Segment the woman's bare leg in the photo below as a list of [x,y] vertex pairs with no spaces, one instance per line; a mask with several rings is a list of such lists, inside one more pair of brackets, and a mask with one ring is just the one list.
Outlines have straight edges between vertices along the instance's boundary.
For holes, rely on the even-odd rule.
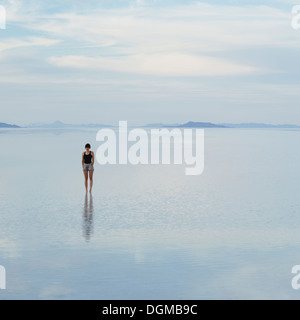
[[89,189],[90,193],[92,191],[93,183],[93,173],[95,172],[91,171],[89,172],[90,184],[90,191]]
[[88,185],[88,172],[87,171],[83,171],[84,175],[85,185],[86,191],[87,193]]

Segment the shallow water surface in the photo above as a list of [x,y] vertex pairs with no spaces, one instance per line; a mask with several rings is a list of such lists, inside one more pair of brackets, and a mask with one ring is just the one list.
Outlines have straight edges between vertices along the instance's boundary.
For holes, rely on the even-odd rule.
[[300,171],[299,130],[283,130],[205,129],[205,170],[201,176],[185,176],[184,166],[164,165],[135,166],[129,165],[101,166],[96,164],[93,195],[85,195],[81,165],[81,152],[85,143],[90,142],[96,151],[95,130],[47,130],[29,129],[9,130],[1,129],[0,134],[0,147],[2,151],[0,161],[0,265],[5,266],[7,274],[7,290],[0,290],[0,299],[236,299],[296,299],[300,298],[300,292],[291,288],[292,266],[300,263],[300,225],[299,204]]

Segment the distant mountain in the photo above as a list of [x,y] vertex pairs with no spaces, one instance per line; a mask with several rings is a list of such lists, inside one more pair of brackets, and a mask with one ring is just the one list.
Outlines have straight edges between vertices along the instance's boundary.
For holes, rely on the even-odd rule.
[[48,128],[60,128],[69,127],[69,125],[64,123],[60,121],[56,121],[50,124],[44,124],[43,127]]
[[143,127],[156,128],[168,128],[172,127],[181,128],[258,128],[256,129],[263,128],[300,128],[300,126],[299,125],[291,124],[280,124],[274,125],[276,124],[254,123],[240,123],[236,124],[232,123],[224,123],[216,124],[208,122],[196,122],[190,121],[184,124],[168,124],[158,123],[148,124]]
[[168,128],[172,127],[179,128],[227,128],[226,126],[219,124],[217,124],[209,122],[196,122],[190,121],[188,122],[183,124],[171,125],[164,125],[164,127]]
[[60,128],[58,129],[67,128],[83,128],[81,127],[88,128],[109,127],[111,127],[110,125],[98,124],[67,124],[60,121],[55,121],[55,122],[48,124],[39,123],[37,124],[32,124],[27,127],[36,128],[54,128],[52,129]]
[[279,125],[260,123],[243,123],[237,124],[227,123],[223,123],[224,126],[232,128],[300,128],[300,126],[292,124],[277,124]]
[[174,124],[170,124],[158,123],[148,124],[143,127],[156,128],[172,128],[170,127],[177,128],[223,128],[227,127],[225,125],[215,124],[207,122],[193,122],[191,121],[184,124],[177,124],[179,123]]
[[[238,124],[230,123],[224,123],[216,124],[209,122],[196,122],[190,121],[183,124],[177,124],[179,123],[174,124],[154,123],[147,124],[142,127],[147,128],[258,128],[256,129],[263,128],[300,128],[300,125],[290,124],[280,124],[274,125],[276,124],[254,123],[236,123]],[[53,129],[76,128],[105,128],[114,127],[114,126],[102,124],[67,124],[60,121],[56,121],[49,124],[40,123],[28,125],[29,128],[44,128]],[[19,126],[6,124],[7,123],[0,123],[0,128],[20,128]]]
[[22,128],[20,126],[8,124],[6,123],[0,123],[0,128]]
[[79,125],[76,127],[80,127],[93,128],[108,128],[115,127],[111,125],[99,124],[81,124],[83,125]]
[[186,123],[181,125],[177,125],[176,127],[181,128],[226,128],[226,126],[224,125],[219,124],[215,124],[208,122],[196,122],[190,121]]
[[172,124],[156,123],[149,123],[151,124],[147,124],[142,127],[152,128],[156,128],[171,127],[177,127],[181,125],[182,124],[175,123],[177,124]]

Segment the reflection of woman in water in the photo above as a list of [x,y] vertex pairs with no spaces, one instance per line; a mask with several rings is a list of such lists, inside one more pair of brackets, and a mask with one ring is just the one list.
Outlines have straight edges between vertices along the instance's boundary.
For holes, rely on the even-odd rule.
[[88,241],[89,241],[91,236],[93,233],[93,210],[94,212],[93,205],[93,201],[92,194],[90,194],[90,198],[88,202],[88,196],[86,192],[85,199],[83,210],[83,234],[87,242]]
[[85,185],[86,191],[87,193],[88,185],[88,177],[90,180],[90,192],[92,191],[93,183],[94,162],[94,152],[91,151],[91,146],[90,144],[86,144],[85,147],[86,151],[82,153],[82,165],[85,181]]

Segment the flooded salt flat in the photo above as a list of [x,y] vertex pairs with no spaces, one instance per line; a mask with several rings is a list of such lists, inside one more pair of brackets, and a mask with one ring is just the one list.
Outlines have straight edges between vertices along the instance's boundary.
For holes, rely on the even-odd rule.
[[93,151],[97,150],[96,131],[88,130],[56,130],[21,129],[17,130],[0,130],[0,163],[0,265],[5,266],[7,275],[7,290],[0,290],[0,299],[235,299],[299,298],[300,293],[291,288],[292,266],[300,263],[300,230],[299,201],[300,171],[299,130],[205,129],[205,168],[202,176],[185,176],[185,166],[165,165],[151,165],[139,166],[127,165],[95,166],[94,188],[91,196],[85,194],[81,164],[81,153],[86,142],[91,142]]

